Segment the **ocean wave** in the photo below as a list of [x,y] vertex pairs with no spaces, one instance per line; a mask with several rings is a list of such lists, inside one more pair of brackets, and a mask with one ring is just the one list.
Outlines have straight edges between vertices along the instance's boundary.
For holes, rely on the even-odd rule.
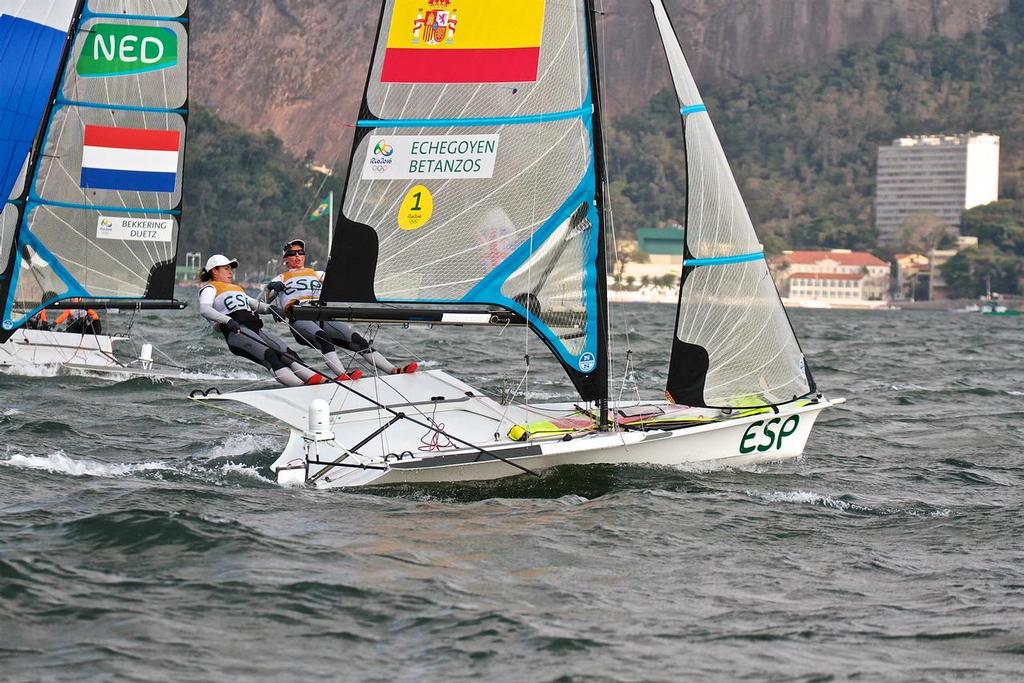
[[220,467],[220,472],[226,476],[235,475],[256,480],[260,482],[277,486],[277,482],[266,477],[261,473],[258,467],[237,463],[226,463]]
[[214,519],[188,511],[170,511],[135,509],[92,515],[60,524],[66,536],[77,541],[86,543],[95,548],[116,548],[135,553],[161,547],[176,546],[188,552],[201,552],[224,546],[223,542],[232,538],[253,536],[253,532],[237,522]]
[[228,435],[224,442],[202,456],[208,460],[213,460],[241,456],[260,451],[276,450],[276,437],[268,435],[262,435],[250,433]]
[[68,456],[63,450],[41,456],[18,454],[13,454],[6,460],[0,460],[0,466],[37,470],[77,477],[89,477],[119,478],[142,472],[171,469],[167,463],[154,462],[130,464],[121,464],[105,463],[88,459],[78,459]]
[[13,377],[32,378],[53,378],[63,374],[61,365],[57,364],[28,364],[22,365],[18,365],[6,366],[0,369],[0,373]]
[[[230,458],[227,462],[214,462],[225,456],[197,462],[194,458],[186,462],[107,463],[87,458],[72,457],[62,450],[44,455],[10,454],[8,458],[0,461],[0,466],[18,469],[40,471],[72,477],[91,477],[113,479],[142,475],[161,480],[190,479],[218,486],[237,485],[242,482],[257,482],[262,485],[277,487],[277,482],[266,476],[267,470],[256,464],[236,461]],[[240,455],[249,451],[242,449]]]
[[856,504],[846,500],[810,491],[783,491],[765,492],[748,490],[743,493],[752,498],[758,499],[770,504],[779,503],[816,506],[854,514],[881,516],[891,516],[904,515],[912,517],[950,517],[952,513],[949,508],[938,508],[925,505],[904,506],[891,506],[873,507]]

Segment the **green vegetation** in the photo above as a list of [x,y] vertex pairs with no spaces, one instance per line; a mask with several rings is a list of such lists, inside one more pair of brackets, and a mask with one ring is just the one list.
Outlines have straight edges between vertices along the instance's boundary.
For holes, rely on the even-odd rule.
[[[830,62],[806,72],[766,74],[727,89],[713,89],[705,99],[762,240],[770,252],[788,248],[849,248],[879,251],[873,223],[877,147],[901,136],[976,131],[998,134],[1002,139],[1002,197],[1012,199],[1024,197],[1024,70],[1024,0],[1011,0],[1008,13],[993,20],[988,30],[959,40],[937,37],[917,41],[895,35],[878,46],[849,49]],[[675,96],[667,90],[653,99],[645,110],[619,120],[610,134],[612,189],[620,232],[680,221],[684,211],[682,135]]]
[[974,298],[986,294],[989,289],[1002,294],[1018,295],[1022,293],[1021,283],[1024,278],[1024,201],[1003,200],[965,212],[961,232],[979,237],[979,247],[963,250],[942,267],[943,277],[949,286],[951,295],[958,298]]
[[[200,251],[205,257],[214,253],[224,253],[241,260],[243,270],[258,270],[269,259],[278,259],[280,244],[293,236],[308,240],[312,259],[326,262],[327,220],[311,224],[306,217],[321,197],[317,195],[324,176],[308,169],[309,159],[298,160],[284,149],[282,142],[271,133],[253,134],[236,125],[220,119],[204,107],[194,107],[191,114],[185,174],[183,230],[180,251]],[[341,191],[341,180],[333,176],[326,181],[321,196],[332,190]]]

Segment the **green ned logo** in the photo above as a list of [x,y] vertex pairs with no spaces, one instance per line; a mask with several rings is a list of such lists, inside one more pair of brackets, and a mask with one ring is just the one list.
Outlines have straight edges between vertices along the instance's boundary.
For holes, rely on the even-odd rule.
[[96,78],[126,76],[166,69],[178,65],[178,40],[173,30],[163,27],[116,24],[95,24],[90,30],[77,66],[79,77]]

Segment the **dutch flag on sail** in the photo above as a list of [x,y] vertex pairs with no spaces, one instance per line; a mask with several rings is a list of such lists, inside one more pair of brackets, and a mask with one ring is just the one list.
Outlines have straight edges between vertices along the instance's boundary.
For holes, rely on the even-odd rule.
[[121,191],[160,192],[173,193],[176,189],[180,153],[181,133],[176,131],[135,129],[85,125],[80,187],[87,189],[99,189]]

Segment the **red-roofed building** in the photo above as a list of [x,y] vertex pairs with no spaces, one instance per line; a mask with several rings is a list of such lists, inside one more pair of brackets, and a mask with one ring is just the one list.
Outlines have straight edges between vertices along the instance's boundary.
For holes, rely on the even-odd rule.
[[814,301],[828,303],[857,305],[870,301],[885,301],[888,297],[890,274],[890,264],[869,253],[837,249],[826,251],[788,251],[770,261],[777,276],[779,287],[784,296],[796,301]]

